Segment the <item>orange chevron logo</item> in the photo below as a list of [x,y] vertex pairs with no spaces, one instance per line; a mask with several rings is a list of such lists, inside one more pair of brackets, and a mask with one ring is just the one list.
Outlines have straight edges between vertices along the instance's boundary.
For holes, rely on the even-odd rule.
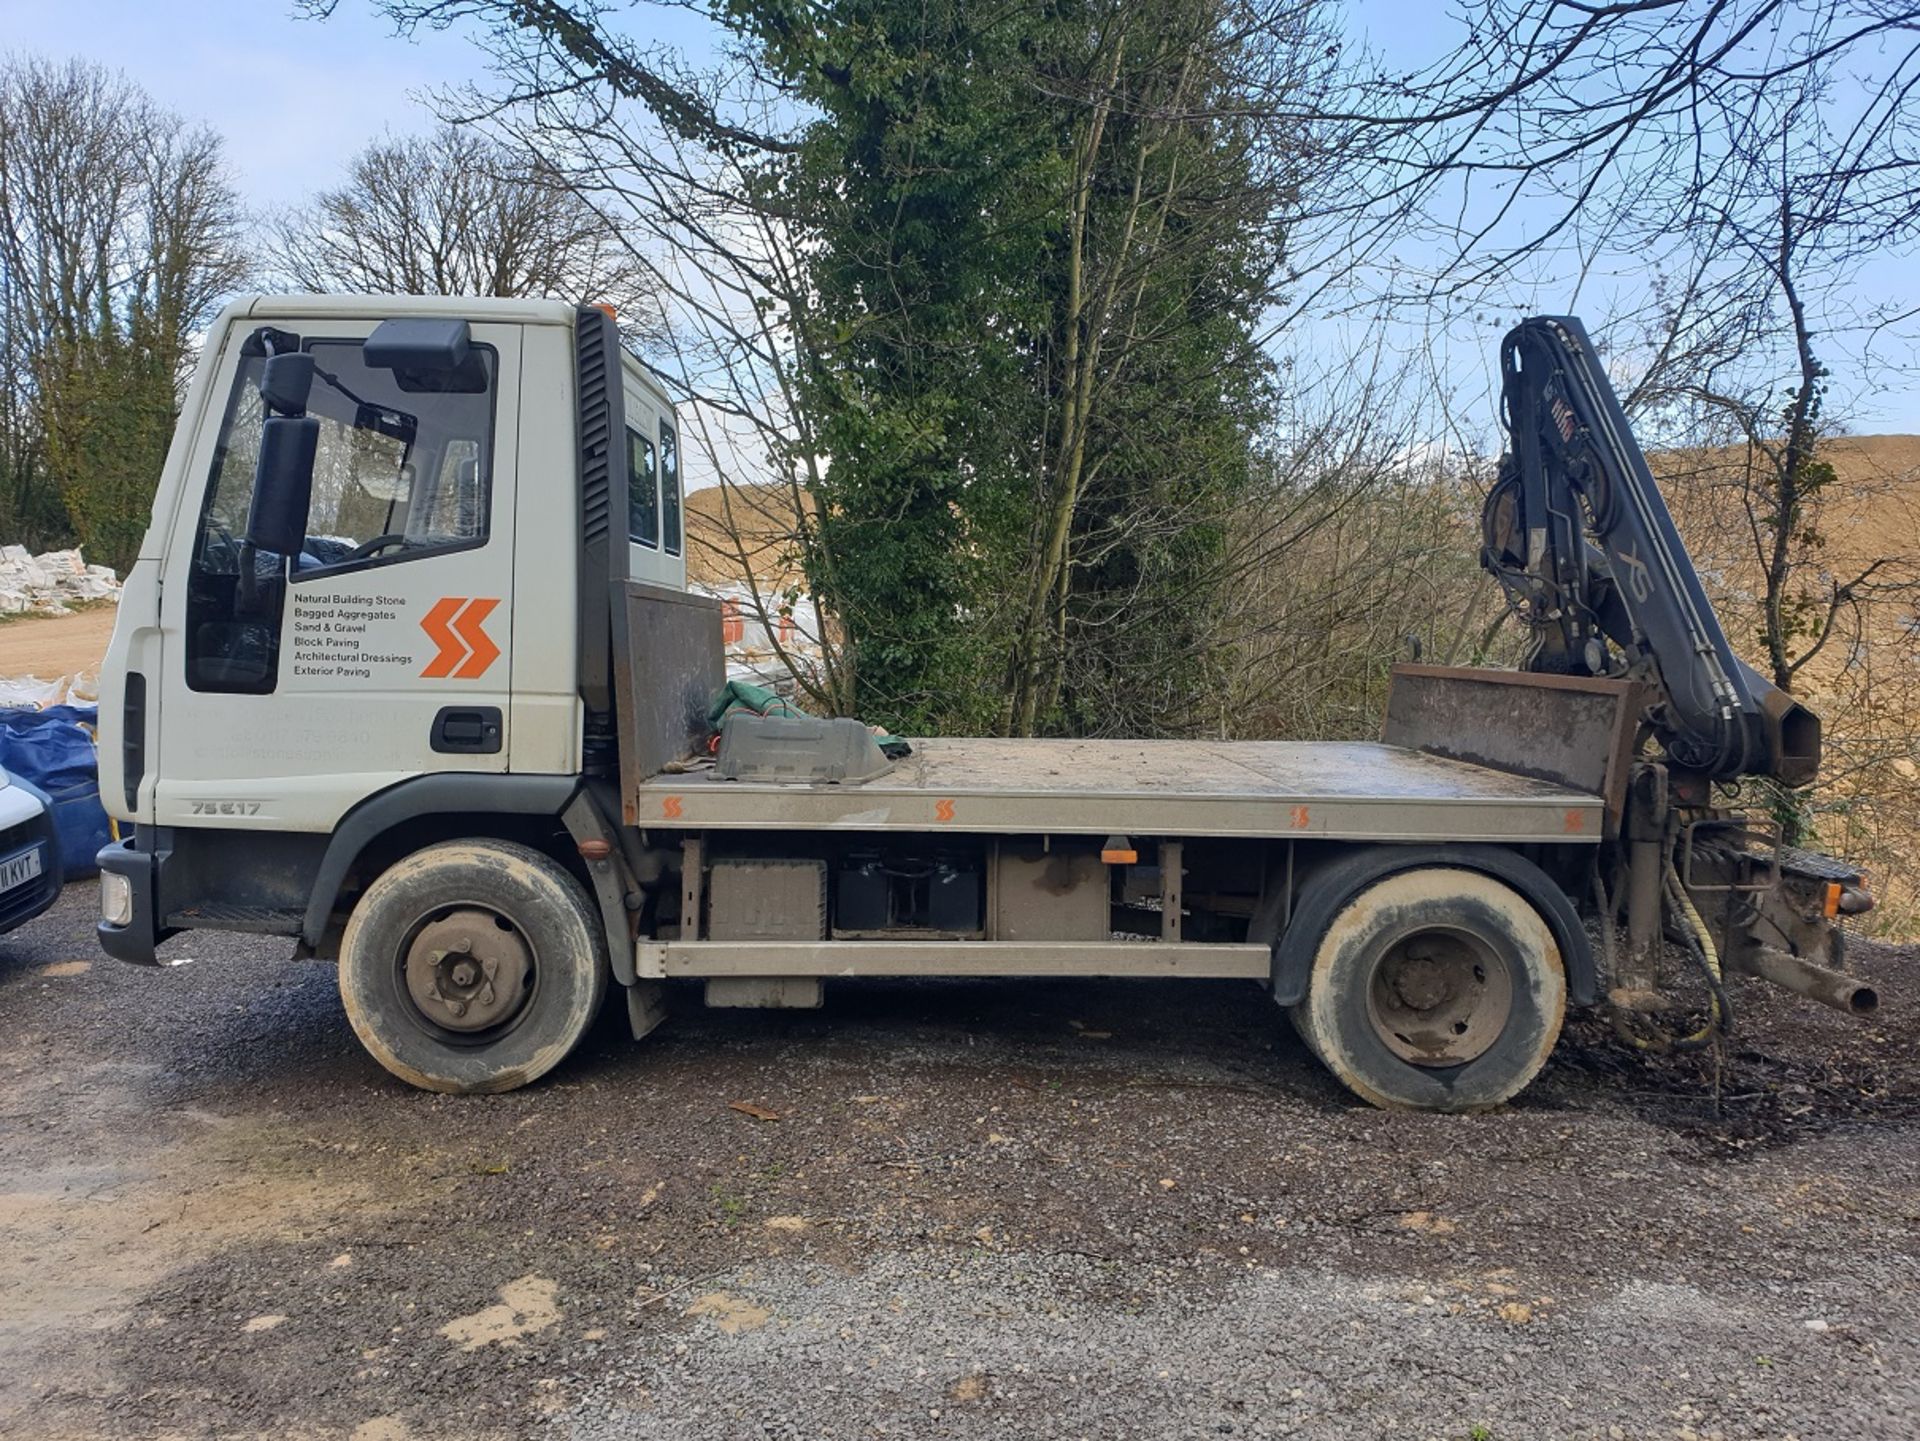
[[483,623],[500,602],[497,598],[446,597],[438,601],[421,620],[421,627],[440,649],[420,674],[425,678],[475,679],[482,676],[500,655],[500,649],[485,632]]

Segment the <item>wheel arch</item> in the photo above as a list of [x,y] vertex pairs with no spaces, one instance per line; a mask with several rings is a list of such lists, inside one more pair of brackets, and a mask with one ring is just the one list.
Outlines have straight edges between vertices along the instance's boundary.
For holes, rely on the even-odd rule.
[[521,841],[577,869],[579,858],[555,854],[549,839],[579,787],[576,776],[443,773],[411,778],[361,800],[335,827],[314,876],[301,928],[301,941],[317,951],[328,934],[335,908],[350,879],[362,890],[377,874],[402,856],[443,840],[467,837]]
[[1304,1002],[1318,944],[1340,911],[1362,890],[1394,874],[1427,866],[1474,871],[1509,885],[1535,907],[1552,932],[1565,966],[1569,1001],[1587,1007],[1597,1000],[1597,974],[1592,946],[1573,902],[1545,870],[1523,855],[1500,846],[1467,844],[1367,846],[1330,859],[1305,877],[1291,919],[1273,945],[1272,986],[1275,1000],[1284,1007]]

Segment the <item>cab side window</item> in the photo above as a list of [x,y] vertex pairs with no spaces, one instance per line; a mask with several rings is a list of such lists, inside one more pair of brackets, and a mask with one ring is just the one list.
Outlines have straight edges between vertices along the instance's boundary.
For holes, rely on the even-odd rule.
[[660,538],[660,513],[658,475],[652,442],[630,426],[626,431],[628,458],[628,537],[631,542],[649,548],[657,548]]
[[247,340],[223,417],[187,578],[185,667],[187,684],[194,690],[260,694],[273,690],[279,607],[273,557],[259,555],[243,543],[265,412],[259,389],[270,337],[262,331]]
[[[490,346],[474,345],[458,371],[420,374],[367,366],[360,339],[309,339],[264,328],[246,339],[221,425],[187,578],[186,680],[195,691],[268,694],[276,687],[282,613],[288,584],[485,544],[488,532],[497,357]],[[259,388],[267,355],[299,347],[314,355],[316,372],[307,412],[321,423],[304,541],[297,556],[256,550],[244,540],[263,417]]]

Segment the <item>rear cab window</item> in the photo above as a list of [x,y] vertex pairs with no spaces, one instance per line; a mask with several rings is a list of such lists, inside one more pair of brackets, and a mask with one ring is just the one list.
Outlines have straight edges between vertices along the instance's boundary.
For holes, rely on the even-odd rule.
[[660,540],[660,503],[655,453],[652,441],[630,425],[626,431],[628,454],[628,537],[631,543],[650,548],[658,547]]
[[680,476],[676,436],[671,424],[663,419],[659,428],[661,460],[660,464],[664,543],[665,554],[678,556],[682,549]]

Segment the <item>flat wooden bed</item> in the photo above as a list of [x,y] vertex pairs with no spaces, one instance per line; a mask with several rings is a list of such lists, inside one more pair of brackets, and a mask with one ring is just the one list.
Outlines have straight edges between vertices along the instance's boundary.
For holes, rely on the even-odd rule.
[[1094,834],[1188,837],[1314,837],[1377,841],[1597,842],[1603,831],[1603,802],[1596,794],[1382,743],[950,739],[913,741],[913,754],[882,775],[861,783],[827,784],[722,781],[706,765],[645,780],[635,791],[635,823],[646,828]]

